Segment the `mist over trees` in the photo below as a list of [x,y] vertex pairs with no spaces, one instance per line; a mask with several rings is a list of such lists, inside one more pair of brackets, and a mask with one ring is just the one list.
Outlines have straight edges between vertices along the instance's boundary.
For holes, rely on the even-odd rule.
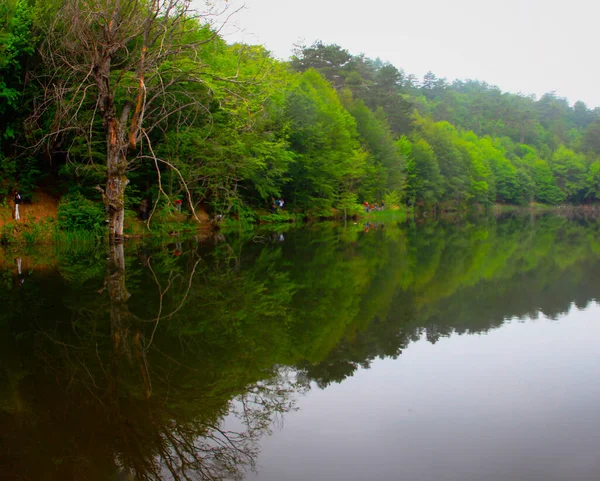
[[123,235],[123,221],[147,198],[156,209],[170,209],[177,198],[191,214],[198,208],[231,217],[253,219],[257,210],[269,210],[273,198],[284,197],[287,209],[315,216],[331,216],[335,211],[356,212],[362,202],[392,202],[424,211],[460,210],[473,205],[591,203],[600,198],[600,112],[579,101],[573,104],[551,92],[538,98],[505,92],[480,80],[448,81],[429,72],[421,80],[386,62],[351,53],[340,46],[317,42],[309,46],[297,46],[289,62],[276,61],[264,47],[227,43],[208,21],[213,12],[194,12],[186,0],[109,0],[16,0],[0,4],[0,195],[6,196],[16,186],[28,197],[41,186],[59,196],[80,196],[104,204],[113,238]]

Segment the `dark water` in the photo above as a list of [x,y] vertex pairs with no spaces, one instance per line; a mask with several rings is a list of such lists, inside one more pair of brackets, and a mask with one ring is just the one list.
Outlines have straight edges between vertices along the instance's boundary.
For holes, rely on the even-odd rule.
[[600,221],[571,221],[560,217],[515,218],[454,223],[432,222],[418,225],[332,226],[224,237],[207,242],[193,240],[165,245],[133,244],[109,253],[99,248],[61,246],[0,250],[0,480],[138,480],[168,479],[489,481],[502,480],[600,480],[600,306],[595,302],[600,292]]

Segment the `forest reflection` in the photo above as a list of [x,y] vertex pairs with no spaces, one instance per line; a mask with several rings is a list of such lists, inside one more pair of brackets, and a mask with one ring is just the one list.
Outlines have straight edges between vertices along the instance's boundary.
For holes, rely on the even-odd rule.
[[398,357],[411,342],[424,336],[433,344],[442,336],[485,332],[512,318],[558,317],[574,304],[581,308],[596,299],[600,284],[600,223],[592,220],[545,216],[399,225],[392,224],[322,225],[304,229],[221,237],[208,242],[192,240],[170,245],[131,244],[118,251],[105,252],[97,247],[56,247],[42,252],[34,250],[1,251],[0,330],[0,470],[7,479],[63,480],[156,479],[236,479],[253,468],[262,436],[268,434],[276,420],[294,408],[294,400],[310,389],[340,382],[378,357]]

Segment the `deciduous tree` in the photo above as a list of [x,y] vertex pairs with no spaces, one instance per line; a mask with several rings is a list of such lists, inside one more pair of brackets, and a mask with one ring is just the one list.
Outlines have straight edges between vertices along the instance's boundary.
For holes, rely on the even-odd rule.
[[65,0],[47,22],[42,54],[48,70],[39,80],[44,86],[44,98],[30,121],[33,125],[40,123],[44,114],[53,113],[52,132],[44,141],[52,141],[67,133],[87,139],[91,151],[93,143],[104,142],[106,185],[101,189],[108,216],[110,239],[122,239],[127,176],[134,159],[151,159],[159,172],[159,163],[168,163],[154,156],[151,136],[171,123],[184,126],[205,108],[202,95],[202,64],[197,61],[197,49],[215,38],[216,32],[200,26],[212,12],[196,13],[188,0]]

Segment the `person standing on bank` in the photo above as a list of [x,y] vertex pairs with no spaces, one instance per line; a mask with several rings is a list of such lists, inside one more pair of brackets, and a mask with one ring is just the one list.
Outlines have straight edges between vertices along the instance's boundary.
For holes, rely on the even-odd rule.
[[19,208],[19,204],[21,203],[22,198],[19,192],[15,190],[14,195],[15,211],[15,215],[14,217],[16,221],[20,220]]

